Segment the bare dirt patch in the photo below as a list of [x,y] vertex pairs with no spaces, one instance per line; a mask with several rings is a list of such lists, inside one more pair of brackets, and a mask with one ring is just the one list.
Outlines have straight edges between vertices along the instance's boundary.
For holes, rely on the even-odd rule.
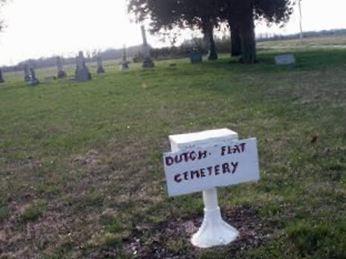
[[[124,249],[126,254],[140,258],[190,258],[197,257],[203,250],[192,246],[190,242],[191,235],[197,231],[203,220],[202,216],[191,215],[189,218],[173,218],[157,225],[151,225],[145,224],[137,226],[129,239],[124,242]],[[226,253],[236,255],[239,251],[259,246],[263,243],[270,237],[268,229],[265,224],[258,215],[256,210],[250,207],[242,206],[240,207],[228,208],[223,211],[223,218],[237,228],[240,233],[238,239],[231,244],[225,247],[213,248],[213,250],[225,250]]]

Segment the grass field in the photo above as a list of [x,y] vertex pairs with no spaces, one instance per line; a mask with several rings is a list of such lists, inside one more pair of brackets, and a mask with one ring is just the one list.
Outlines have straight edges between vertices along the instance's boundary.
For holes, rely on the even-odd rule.
[[[249,66],[239,64],[224,55],[219,61],[193,65],[186,60],[161,61],[154,70],[142,70],[137,67],[126,73],[120,73],[114,65],[106,67],[108,73],[103,76],[95,76],[91,82],[80,84],[69,81],[48,81],[34,88],[26,86],[21,75],[4,75],[10,81],[0,87],[0,257],[33,258],[90,258],[119,257],[160,258],[164,257],[189,258],[201,257],[206,258],[345,258],[346,254],[346,71],[346,49],[311,48],[293,49],[297,58],[297,66],[288,68],[275,66],[272,59],[284,43],[274,42],[261,47],[258,64]],[[261,179],[258,183],[220,189],[219,194],[223,217],[240,231],[240,238],[229,246],[203,250],[192,247],[188,239],[198,228],[204,215],[201,194],[172,198],[167,197],[162,162],[162,153],[169,150],[168,135],[225,127],[237,131],[241,138],[258,137]],[[41,78],[49,71],[38,71]]]

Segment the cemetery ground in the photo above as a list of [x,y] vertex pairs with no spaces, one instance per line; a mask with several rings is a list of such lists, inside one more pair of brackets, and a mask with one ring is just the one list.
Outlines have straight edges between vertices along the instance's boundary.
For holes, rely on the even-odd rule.
[[[143,70],[138,67],[124,73],[118,72],[114,66],[106,65],[107,74],[100,76],[93,75],[93,80],[86,83],[76,83],[66,80],[45,82],[34,88],[26,86],[21,75],[12,75],[10,82],[0,88],[0,257],[25,257],[70,258],[135,257],[158,258],[166,257],[191,258],[197,257],[212,258],[240,257],[245,258],[345,258],[346,244],[346,186],[345,182],[346,158],[346,50],[333,48],[316,50],[293,49],[297,59],[296,67],[274,66],[273,56],[282,51],[266,49],[259,52],[259,63],[253,66],[241,65],[223,55],[219,61],[193,65],[184,60],[157,61],[155,69]],[[240,231],[240,238],[228,246],[202,250],[191,246],[189,239],[200,225],[203,215],[203,204],[200,193],[173,198],[167,197],[162,162],[162,153],[169,150],[168,135],[226,127],[238,132],[241,138],[258,137],[261,179],[258,183],[219,189],[219,201],[224,219]],[[37,71],[41,81],[46,71]]]

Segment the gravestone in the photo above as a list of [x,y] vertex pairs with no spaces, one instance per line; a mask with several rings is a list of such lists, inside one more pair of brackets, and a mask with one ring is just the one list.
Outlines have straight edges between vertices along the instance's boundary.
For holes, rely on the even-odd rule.
[[82,51],[80,51],[78,56],[76,58],[76,67],[75,76],[75,80],[79,82],[83,82],[91,80],[91,75],[87,66],[86,67],[86,62]]
[[24,66],[24,81],[27,82],[31,79],[30,67],[28,63],[27,62]]
[[129,63],[130,63],[127,59],[127,55],[126,48],[124,45],[123,49],[123,53],[121,65],[120,69],[123,71],[125,71],[129,69]]
[[35,71],[33,67],[30,67],[29,70],[30,74],[29,75],[29,80],[27,82],[28,85],[31,86],[35,86],[39,84],[40,83],[36,76],[36,75]]
[[282,54],[284,55],[279,55],[275,56],[275,61],[276,65],[294,65],[296,62],[295,58],[293,54]]
[[0,83],[4,83],[5,81],[3,77],[3,73],[1,67],[0,70]]
[[60,79],[67,77],[67,75],[65,71],[64,70],[62,60],[59,56],[56,58],[57,70],[57,78]]
[[190,60],[192,64],[202,63],[203,59],[202,53],[197,50],[197,48],[194,48],[191,53],[190,56]]
[[198,232],[193,235],[191,241],[193,245],[201,248],[205,248],[222,245],[226,245],[235,240],[239,234],[237,230],[222,219],[220,209],[218,205],[217,187],[227,186],[256,181],[260,179],[257,146],[257,140],[253,138],[243,140],[239,140],[237,133],[228,129],[209,130],[208,131],[170,136],[171,152],[165,153],[163,159],[168,192],[169,196],[175,196],[203,191],[204,211],[204,217],[203,222]]
[[142,51],[143,59],[143,63],[142,67],[145,68],[153,68],[155,65],[152,59],[151,58],[150,51],[150,47],[147,42],[146,31],[145,32],[145,28],[142,24],[141,28],[143,41]]
[[103,61],[101,55],[98,55],[97,58],[97,74],[101,74],[105,73],[105,71],[103,65]]

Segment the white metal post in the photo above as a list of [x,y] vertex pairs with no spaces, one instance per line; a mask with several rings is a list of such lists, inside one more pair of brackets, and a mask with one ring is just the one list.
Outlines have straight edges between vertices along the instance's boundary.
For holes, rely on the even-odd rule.
[[225,222],[222,218],[220,209],[218,205],[217,191],[216,187],[212,189],[203,191],[204,209],[204,217],[203,222],[198,232],[194,234],[191,240],[193,245],[202,248],[207,248],[215,246],[226,245],[233,241],[238,237],[239,233],[236,229]]

